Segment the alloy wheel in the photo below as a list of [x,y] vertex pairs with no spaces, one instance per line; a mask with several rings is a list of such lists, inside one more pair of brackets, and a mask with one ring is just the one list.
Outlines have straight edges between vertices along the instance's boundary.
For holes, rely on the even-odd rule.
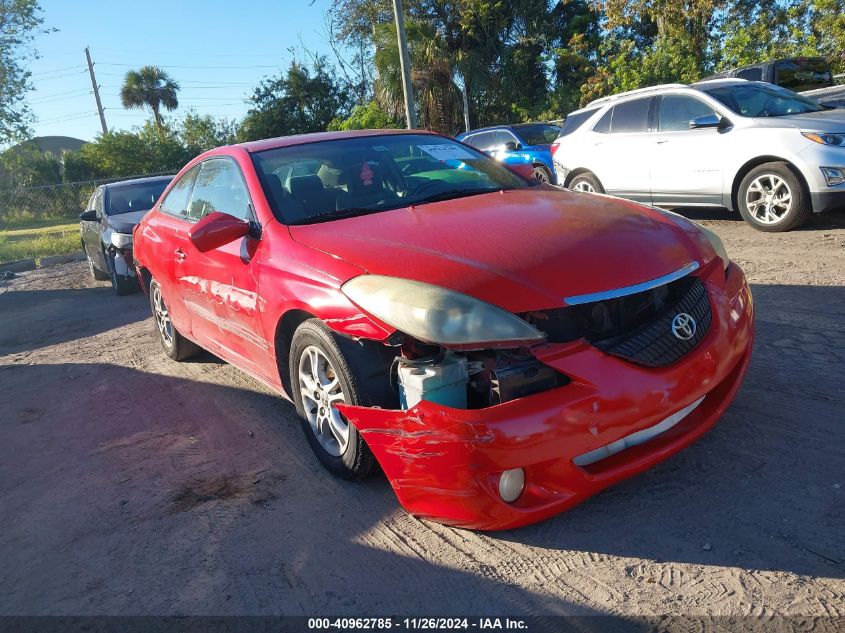
[[542,183],[549,183],[550,179],[548,173],[545,169],[541,168],[534,168],[534,178]]
[[590,193],[595,193],[596,191],[590,182],[585,180],[581,180],[576,182],[572,189],[576,191]]
[[309,424],[320,444],[327,453],[336,457],[343,455],[349,443],[349,425],[334,405],[346,401],[337,373],[325,353],[314,345],[304,348],[299,360],[298,381],[303,406]]
[[159,286],[155,285],[152,291],[153,296],[154,316],[160,335],[165,346],[169,348],[173,346],[173,327],[168,310],[163,300]]
[[775,224],[781,221],[790,213],[793,203],[791,189],[785,180],[776,174],[762,174],[753,180],[746,190],[745,197],[746,208],[756,221],[768,225]]

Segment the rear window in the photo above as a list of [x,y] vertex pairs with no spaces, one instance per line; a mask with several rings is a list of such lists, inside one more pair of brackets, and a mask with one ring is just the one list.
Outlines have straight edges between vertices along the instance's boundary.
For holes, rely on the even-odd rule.
[[777,63],[776,68],[776,84],[794,91],[802,91],[825,87],[833,85],[832,71],[825,60],[814,58],[798,59],[784,60]]
[[560,129],[559,136],[566,136],[573,133],[578,129],[599,109],[596,108],[568,115]]
[[151,209],[170,181],[166,180],[145,183],[121,186],[109,189],[108,203],[105,211],[108,216],[138,211],[145,211]]
[[536,124],[527,124],[514,126],[514,130],[524,140],[527,145],[542,145],[552,143],[561,134],[561,128],[555,125],[549,124]]

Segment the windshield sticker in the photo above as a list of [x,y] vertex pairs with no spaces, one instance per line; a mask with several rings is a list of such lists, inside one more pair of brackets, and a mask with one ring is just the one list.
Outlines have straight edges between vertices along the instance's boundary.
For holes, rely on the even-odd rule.
[[441,144],[419,145],[420,149],[438,160],[444,161],[451,160],[472,160],[476,158],[472,153],[458,145],[445,143]]

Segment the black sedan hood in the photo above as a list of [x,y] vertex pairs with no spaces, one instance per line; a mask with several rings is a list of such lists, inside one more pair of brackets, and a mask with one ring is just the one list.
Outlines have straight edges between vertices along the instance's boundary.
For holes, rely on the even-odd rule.
[[109,227],[116,232],[131,234],[134,228],[149,210],[143,210],[141,211],[136,211],[109,216],[107,220]]

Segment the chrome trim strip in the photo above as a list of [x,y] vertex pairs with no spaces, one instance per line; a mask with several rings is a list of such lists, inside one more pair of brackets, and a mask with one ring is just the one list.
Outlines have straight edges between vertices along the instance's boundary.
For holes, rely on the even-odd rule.
[[587,294],[565,297],[564,301],[566,305],[578,305],[611,299],[646,291],[675,281],[691,273],[699,268],[699,263],[696,261],[692,261],[675,271],[655,279],[641,283],[616,289]]
[[655,425],[631,434],[611,443],[575,457],[572,461],[576,465],[581,467],[592,464],[629,448],[645,443],[675,426],[685,418],[704,401],[706,395]]

